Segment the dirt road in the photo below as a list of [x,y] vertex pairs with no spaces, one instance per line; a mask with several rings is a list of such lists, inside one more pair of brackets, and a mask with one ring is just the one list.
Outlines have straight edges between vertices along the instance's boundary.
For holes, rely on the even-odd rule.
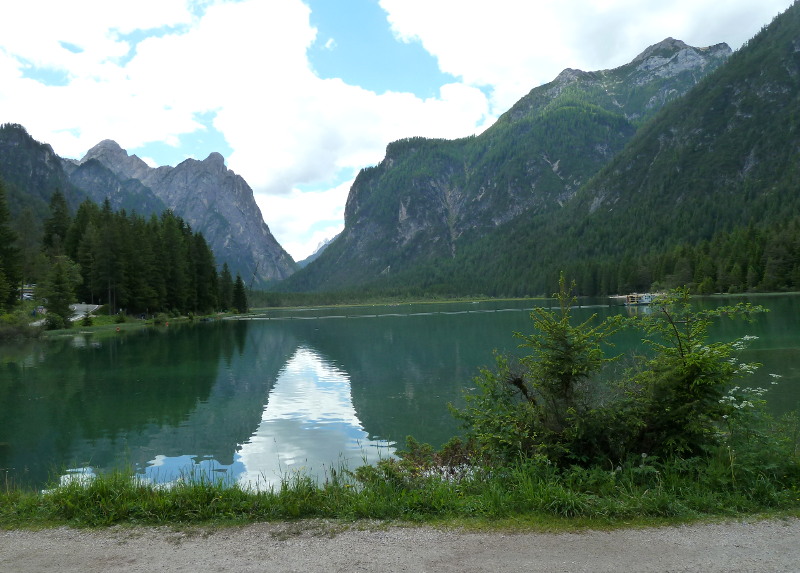
[[343,525],[331,522],[265,523],[236,528],[177,531],[167,528],[116,528],[94,531],[63,528],[39,531],[0,531],[0,573],[25,573],[55,571],[60,573],[173,572],[197,573],[226,571],[247,572],[474,572],[697,572],[800,572],[800,519],[747,521],[662,528],[551,534],[531,533],[475,533],[429,528],[383,527],[377,524]]

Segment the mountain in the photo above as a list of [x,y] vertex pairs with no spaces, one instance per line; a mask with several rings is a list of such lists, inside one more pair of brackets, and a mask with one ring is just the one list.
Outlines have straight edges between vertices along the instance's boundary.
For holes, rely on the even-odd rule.
[[64,171],[61,159],[55,153],[51,146],[34,140],[21,125],[14,124],[2,124],[0,128],[0,175],[8,187],[8,203],[12,214],[17,215],[25,208],[30,208],[38,220],[44,219],[48,214],[50,197],[55,189],[61,190],[71,208],[76,208],[78,204],[87,198],[87,194],[70,182],[68,174]]
[[243,178],[226,168],[223,156],[213,152],[203,161],[188,159],[174,167],[166,166],[152,168],[135,155],[130,155],[115,142],[106,140],[93,147],[78,163],[73,176],[94,162],[104,167],[115,176],[120,185],[134,186],[144,197],[146,188],[168,208],[180,216],[196,230],[201,231],[220,263],[227,262],[233,274],[239,273],[246,282],[262,287],[269,283],[286,278],[295,271],[296,265],[289,254],[281,247],[264,222],[261,212],[255,201],[252,190]]
[[641,128],[627,146],[577,193],[564,209],[547,217],[519,218],[470,250],[456,264],[435,271],[447,281],[478,284],[489,293],[551,293],[559,270],[566,270],[587,293],[611,293],[649,289],[654,283],[666,287],[707,282],[710,290],[725,291],[729,289],[780,290],[800,288],[800,119],[800,4],[795,3],[687,94],[667,106]]
[[264,222],[251,189],[242,178],[226,168],[223,157],[215,152],[203,161],[189,159],[174,167],[152,168],[135,155],[130,155],[113,141],[104,141],[95,146],[79,161],[61,158],[55,154],[51,146],[35,141],[21,125],[7,124],[0,127],[0,175],[9,187],[8,200],[11,213],[18,214],[28,207],[33,211],[35,219],[41,221],[49,215],[49,201],[54,189],[61,189],[73,211],[87,198],[99,204],[108,199],[113,209],[137,213],[146,217],[170,209],[190,225],[193,230],[202,232],[220,265],[227,262],[233,274],[240,273],[245,283],[260,287],[288,277],[296,268],[294,261],[277,242]]
[[318,258],[324,251],[331,242],[336,239],[336,235],[333,238],[327,239],[323,241],[319,244],[314,252],[303,260],[297,262],[298,268],[303,268]]
[[[582,294],[608,294],[689,285],[703,292],[800,289],[800,118],[800,4],[795,3],[681,98],[674,99],[642,124],[625,146],[572,194],[543,196],[541,202],[474,241],[462,244],[455,255],[416,259],[394,273],[394,267],[375,279],[363,271],[361,289],[400,293],[483,294],[495,296],[520,296],[553,293],[561,270],[576,281]],[[310,286],[327,284],[310,271],[324,271],[337,277],[325,263],[348,265],[347,253],[341,253],[340,240],[333,243],[319,260],[287,281],[289,285],[303,277]],[[432,172],[431,179],[442,178],[442,170]],[[500,164],[496,173],[503,173],[508,167]],[[552,136],[561,142],[563,132]]]
[[97,204],[102,204],[107,198],[113,210],[118,211],[124,209],[128,212],[136,212],[144,216],[160,213],[167,209],[165,203],[154,194],[151,189],[147,187],[138,180],[133,178],[122,181],[108,168],[96,159],[91,159],[82,163],[67,160],[63,162],[64,171],[68,174],[70,182],[83,191]]
[[699,49],[669,38],[647,49],[624,67],[594,72],[567,69],[551,82],[532,90],[481,135],[452,141],[414,138],[391,143],[381,164],[361,170],[350,191],[345,209],[345,229],[318,259],[289,279],[282,288],[289,290],[331,290],[361,285],[431,264],[439,265],[459,258],[472,246],[518,218],[558,212],[573,199],[578,189],[620,152],[643,124],[665,105],[683,95],[730,57],[730,48],[724,44]]
[[[716,232],[768,218],[776,222],[800,213],[800,197],[797,192],[800,175],[800,119],[796,116],[800,105],[800,5],[795,4],[752,39],[707,81],[701,83],[676,105],[666,109],[642,129],[626,148],[587,185],[576,202],[577,210],[588,216],[619,221],[635,216],[640,224],[628,229],[621,242],[640,241],[652,244],[659,235],[671,235],[669,227],[677,227],[688,241],[695,241],[709,237]],[[666,220],[662,215],[667,208],[680,218]]]

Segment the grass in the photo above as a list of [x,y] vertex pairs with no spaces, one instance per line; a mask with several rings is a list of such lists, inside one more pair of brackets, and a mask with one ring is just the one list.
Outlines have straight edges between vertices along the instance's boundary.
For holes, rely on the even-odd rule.
[[564,530],[587,527],[606,528],[657,525],[745,515],[800,516],[800,471],[796,460],[770,472],[741,472],[734,481],[722,455],[708,458],[602,468],[579,468],[557,469],[539,460],[526,460],[503,468],[476,468],[456,479],[422,473],[395,459],[352,471],[340,470],[320,486],[301,474],[286,480],[282,487],[263,491],[249,491],[221,480],[200,476],[165,488],[142,483],[123,471],[103,474],[88,482],[75,481],[42,493],[6,485],[0,496],[0,528],[24,528],[58,526],[101,527],[117,524],[186,526],[199,525],[234,525],[252,522],[306,519],[367,520],[455,525],[470,528]]

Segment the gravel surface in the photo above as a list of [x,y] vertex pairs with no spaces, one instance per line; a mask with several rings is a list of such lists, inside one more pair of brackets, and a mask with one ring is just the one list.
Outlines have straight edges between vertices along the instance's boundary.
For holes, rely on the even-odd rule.
[[0,531],[0,573],[22,573],[56,571],[60,573],[169,572],[339,572],[386,571],[441,572],[621,572],[800,572],[800,519],[783,519],[763,521],[744,521],[671,527],[573,533],[477,533],[423,527],[387,527],[374,523],[340,524],[332,522],[263,523],[234,528],[176,530],[168,528],[114,528],[92,531],[63,528],[34,531]]

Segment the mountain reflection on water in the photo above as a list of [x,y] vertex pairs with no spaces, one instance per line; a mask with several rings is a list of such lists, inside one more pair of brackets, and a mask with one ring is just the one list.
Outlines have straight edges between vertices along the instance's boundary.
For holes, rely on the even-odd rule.
[[370,464],[394,454],[394,446],[386,440],[371,439],[359,420],[351,396],[350,380],[346,373],[332,365],[311,348],[301,346],[281,369],[264,405],[260,423],[251,437],[237,447],[233,463],[225,464],[208,455],[198,458],[190,455],[170,456],[158,455],[139,471],[146,480],[155,483],[167,483],[188,477],[221,478],[228,483],[238,482],[243,488],[262,489],[276,486],[299,475],[307,476],[320,482],[330,475],[330,469],[355,468],[366,463]]

